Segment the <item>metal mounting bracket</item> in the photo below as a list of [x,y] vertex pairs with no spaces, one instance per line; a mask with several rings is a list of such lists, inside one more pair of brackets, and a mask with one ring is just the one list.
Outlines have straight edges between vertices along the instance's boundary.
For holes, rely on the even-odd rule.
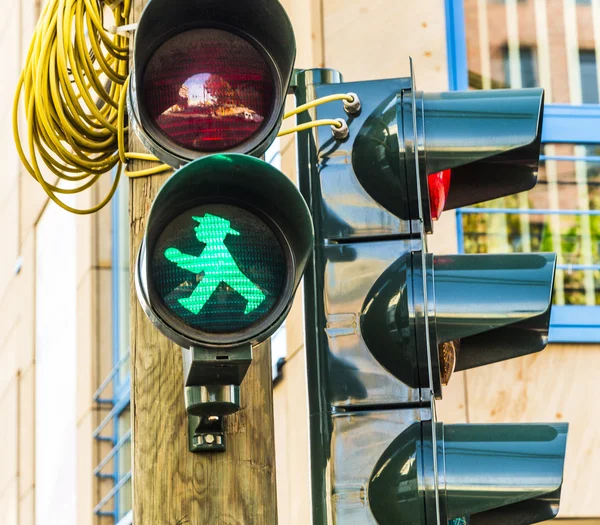
[[224,416],[195,416],[188,414],[188,432],[189,450],[194,453],[201,452],[214,452],[226,450],[226,445],[224,427]]
[[183,348],[184,388],[185,405],[188,416],[188,438],[189,450],[194,453],[205,452],[226,451],[226,444],[224,426],[224,417],[238,411],[240,407],[240,385],[252,360],[252,349],[250,344],[232,349],[220,350],[199,347]]

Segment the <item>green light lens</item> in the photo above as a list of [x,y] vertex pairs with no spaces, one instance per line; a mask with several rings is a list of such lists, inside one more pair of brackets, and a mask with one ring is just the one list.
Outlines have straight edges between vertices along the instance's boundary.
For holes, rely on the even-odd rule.
[[286,276],[286,261],[281,245],[271,229],[260,218],[245,210],[231,205],[211,204],[196,207],[180,215],[165,228],[154,247],[151,272],[154,286],[167,309],[191,327],[209,333],[223,333],[239,331],[260,320],[272,309],[283,290]]

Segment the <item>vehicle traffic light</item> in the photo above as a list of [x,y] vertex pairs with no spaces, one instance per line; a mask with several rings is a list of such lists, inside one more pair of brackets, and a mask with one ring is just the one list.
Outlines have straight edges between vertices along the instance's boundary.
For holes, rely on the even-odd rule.
[[186,0],[182,1],[150,0],[141,16],[136,33],[129,97],[130,124],[146,147],[162,161],[179,168],[158,192],[147,218],[146,230],[138,255],[135,279],[139,301],[150,320],[164,335],[182,347],[186,409],[189,421],[189,445],[191,451],[224,450],[223,417],[240,409],[240,385],[251,362],[253,346],[267,339],[284,322],[313,246],[313,223],[308,208],[298,189],[283,173],[256,157],[263,154],[279,131],[295,56],[295,40],[289,19],[277,0]]
[[[443,211],[527,190],[535,185],[539,159],[543,98],[542,89],[478,91],[433,94],[416,91],[413,74],[409,78],[343,83],[339,72],[320,69],[297,74],[296,98],[299,105],[336,93],[356,93],[362,105],[361,114],[346,116],[349,135],[345,141],[334,141],[327,129],[300,133],[298,147],[301,188],[311,208],[315,225],[315,251],[305,278],[305,311],[310,424],[313,519],[314,525],[355,523],[423,525],[444,524],[463,517],[471,524],[535,523],[555,516],[558,510],[567,425],[445,425],[435,419],[435,402],[454,370],[463,370],[539,351],[547,345],[555,262],[555,254],[441,255],[428,254],[426,237]],[[339,107],[323,104],[299,116],[300,122],[340,117]]]

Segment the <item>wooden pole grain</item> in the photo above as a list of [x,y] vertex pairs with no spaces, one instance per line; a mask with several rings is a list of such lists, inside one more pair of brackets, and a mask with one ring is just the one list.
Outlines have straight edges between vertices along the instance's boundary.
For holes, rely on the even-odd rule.
[[[157,192],[170,174],[130,180],[129,210],[130,214],[131,322],[131,401],[133,441],[133,514],[136,525],[275,525],[277,521],[273,406],[270,343],[265,343],[254,348],[254,358],[241,387],[242,408],[238,413],[227,417],[225,423],[227,446],[226,452],[192,453],[188,451],[187,418],[184,404],[181,350],[158,332],[147,319],[138,302],[133,281],[133,269],[151,205]],[[134,0],[132,22],[137,21],[146,1]],[[144,146],[132,135],[129,139],[130,151],[145,152]],[[139,162],[130,168],[139,169],[149,166]]]

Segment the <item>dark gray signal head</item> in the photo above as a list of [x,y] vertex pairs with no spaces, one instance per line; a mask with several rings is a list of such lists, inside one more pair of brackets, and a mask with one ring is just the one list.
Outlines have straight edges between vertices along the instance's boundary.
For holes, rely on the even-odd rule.
[[420,168],[428,178],[428,191],[423,191],[434,219],[443,211],[482,202],[528,190],[534,187],[537,181],[541,140],[544,90],[540,88],[533,89],[485,90],[438,93],[419,93],[416,100],[417,116],[422,122],[423,148]]
[[[464,370],[530,354],[540,351],[547,346],[556,258],[554,253],[533,253],[529,254],[485,254],[436,256],[426,253],[423,268],[422,258],[409,255],[400,258],[382,274],[366,297],[361,318],[361,333],[370,351],[381,365],[408,386],[424,388],[429,382],[427,339],[431,347],[432,390],[440,398],[442,384],[446,384],[453,370]],[[426,295],[428,302],[428,323],[419,323],[416,305],[422,304]]]
[[483,202],[529,190],[536,185],[540,154],[543,108],[543,88],[433,93],[415,91],[414,78],[410,78],[411,89],[404,89],[400,95],[384,97],[375,108],[366,88],[353,87],[365,101],[365,106],[374,110],[365,119],[353,142],[352,153],[353,168],[358,181],[374,201],[403,221],[422,219],[426,232],[432,232],[432,220],[437,220],[443,211]]
[[254,157],[236,154],[221,154],[199,159],[178,170],[165,184],[156,197],[149,215],[145,237],[140,248],[136,277],[138,296],[147,315],[164,334],[182,347],[231,347],[263,341],[282,323],[288,311],[312,248],[313,238],[312,220],[304,200],[292,182],[274,167]]
[[[379,525],[420,525],[424,523],[447,523],[451,520],[467,516],[470,525],[503,525],[508,523],[533,524],[554,518],[558,512],[562,484],[568,425],[563,423],[547,424],[472,424],[450,425],[416,422],[393,441],[381,456],[374,468],[369,483],[369,505]],[[439,518],[427,506],[426,495],[435,485],[439,496]],[[433,468],[433,453],[437,456],[437,478]],[[432,439],[432,428],[436,433],[436,445]]]
[[136,32],[129,97],[130,120],[132,126],[146,147],[162,161],[177,167],[197,158],[219,152],[244,153],[261,156],[274,139],[281,124],[285,99],[293,70],[296,49],[293,29],[284,9],[277,0],[177,0],[150,0],[143,12]]

